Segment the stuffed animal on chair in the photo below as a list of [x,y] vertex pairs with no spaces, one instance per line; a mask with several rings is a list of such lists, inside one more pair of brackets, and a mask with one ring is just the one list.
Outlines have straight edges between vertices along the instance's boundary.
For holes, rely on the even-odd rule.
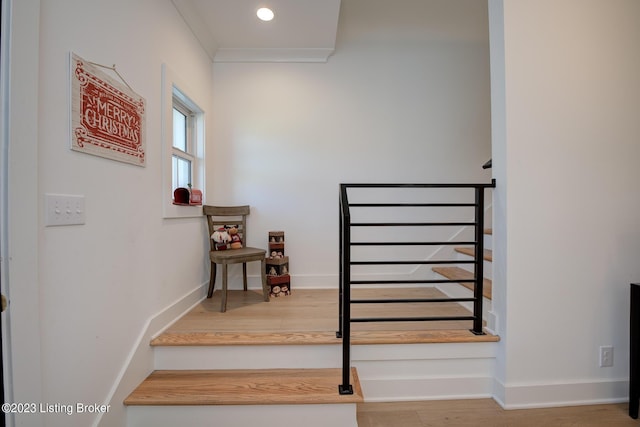
[[227,231],[225,227],[219,227],[211,236],[214,242],[214,246],[216,250],[225,250],[229,248],[229,242],[231,242],[231,237]]
[[237,226],[232,226],[228,228],[228,234],[230,235],[231,243],[230,245],[231,249],[239,249],[243,247],[242,240],[239,234],[238,235],[238,230]]

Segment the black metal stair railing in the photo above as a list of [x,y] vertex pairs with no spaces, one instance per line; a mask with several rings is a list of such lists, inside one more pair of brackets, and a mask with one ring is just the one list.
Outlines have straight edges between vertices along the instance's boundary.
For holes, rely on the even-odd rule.
[[[336,333],[337,338],[342,338],[342,382],[339,386],[339,394],[352,394],[353,390],[350,381],[350,367],[351,323],[370,322],[402,322],[464,320],[472,321],[472,333],[479,335],[484,334],[482,314],[483,298],[483,257],[484,247],[483,238],[484,230],[485,188],[495,188],[495,178],[490,184],[340,184],[339,221],[339,329]],[[474,264],[473,279],[377,280],[351,280],[351,267],[358,265],[428,265],[431,264]],[[379,284],[377,285],[459,283],[462,282],[474,282],[474,296],[469,298],[387,299],[351,299],[351,285]],[[392,189],[406,188],[441,189],[474,189],[475,197],[474,202],[458,203],[349,203],[348,192],[349,188]],[[352,261],[351,248],[361,246],[446,246],[449,245],[473,245],[475,252],[473,260],[412,260]],[[444,227],[449,226],[474,227],[474,241],[408,241],[398,242],[378,241],[352,242],[351,232],[353,227]],[[429,222],[352,222],[351,207],[366,208],[381,208],[385,207],[400,208],[413,207],[434,208],[451,208],[474,207],[474,221]],[[443,302],[473,302],[473,313],[468,316],[383,317],[353,318],[351,314],[351,304],[443,303]]]

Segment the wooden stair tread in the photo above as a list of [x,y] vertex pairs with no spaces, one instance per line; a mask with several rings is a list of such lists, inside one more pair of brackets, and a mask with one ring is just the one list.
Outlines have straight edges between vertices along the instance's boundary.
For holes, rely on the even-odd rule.
[[485,228],[484,230],[484,234],[492,235],[493,233],[493,229],[491,228]]
[[475,335],[470,330],[464,329],[444,330],[431,330],[411,331],[407,330],[385,331],[352,331],[352,337],[351,341],[352,345],[383,344],[404,344],[427,343],[452,343],[475,342],[496,342],[500,340],[499,336],[493,335],[485,331],[485,335]]
[[255,332],[206,332],[164,333],[151,341],[151,346],[175,346],[240,345],[303,345],[307,344],[311,345],[334,344],[338,342],[334,331],[302,332],[266,332],[257,331]]
[[[473,257],[475,256],[475,249],[471,247],[456,247],[455,250],[456,252],[464,254]],[[483,256],[484,260],[491,261],[492,261],[492,251],[487,249],[483,250]]]
[[[459,267],[433,267],[432,270],[437,273],[449,279],[454,280],[473,280],[473,273],[470,272]],[[491,301],[492,298],[492,280],[485,278],[483,280],[483,296]],[[460,284],[465,287],[471,290],[475,289],[473,283],[461,282]]]
[[339,395],[338,385],[342,383],[342,370],[338,368],[331,369],[281,369],[259,370],[162,370],[153,372],[124,401],[124,405],[269,405],[362,403],[363,399],[362,391],[355,367],[351,371],[351,381],[354,391],[353,395]]
[[[152,341],[151,346],[218,346],[241,345],[314,345],[341,344],[341,340],[335,337],[335,331],[328,331],[324,332],[187,332],[165,333]],[[389,344],[442,343],[484,342],[492,342],[499,341],[499,337],[491,334],[481,335],[475,335],[465,329],[443,329],[439,330],[396,330],[352,331],[352,345]]]

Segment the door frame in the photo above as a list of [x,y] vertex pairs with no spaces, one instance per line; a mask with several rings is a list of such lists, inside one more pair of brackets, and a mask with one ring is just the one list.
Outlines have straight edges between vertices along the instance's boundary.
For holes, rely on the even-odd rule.
[[[38,185],[38,111],[40,0],[2,0],[3,13],[2,80],[1,92],[2,114],[0,150],[1,173],[0,196],[0,239],[2,286],[10,304],[2,319],[5,392],[5,401],[12,403],[43,403],[41,340],[38,268],[39,236],[40,223]],[[43,414],[7,414],[7,426],[22,425],[43,426]]]

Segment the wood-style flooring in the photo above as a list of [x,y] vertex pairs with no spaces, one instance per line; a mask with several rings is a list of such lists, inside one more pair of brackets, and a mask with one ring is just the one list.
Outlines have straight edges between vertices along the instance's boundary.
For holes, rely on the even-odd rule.
[[[227,313],[220,313],[220,292],[216,292],[213,298],[201,302],[154,340],[152,345],[240,345],[244,344],[335,343],[338,307],[336,290],[294,290],[292,295],[274,299],[265,304],[259,292],[230,291]],[[638,426],[640,422],[628,417],[628,404],[619,404],[504,411],[493,399],[376,403],[358,403],[357,419],[359,427],[429,427],[442,426],[531,427],[546,426],[555,427]],[[476,337],[469,332],[470,322],[446,321],[447,322],[407,323],[354,324],[354,343],[385,342],[447,342],[479,339],[498,340],[495,336]],[[468,315],[467,311],[454,303],[423,305],[413,304],[384,307],[384,316],[405,315]],[[391,297],[422,298],[442,296],[440,292],[432,288],[414,288],[391,291],[380,289],[354,292],[354,298],[384,298]],[[382,315],[371,307],[356,306],[356,316]],[[165,373],[159,373],[157,380],[163,384],[170,379]],[[250,380],[270,388],[272,380]],[[332,395],[336,381],[331,380]]]
[[429,401],[415,402],[372,403],[358,404],[357,417],[358,427],[437,427],[441,426],[462,427],[538,427],[542,426],[555,427],[612,427],[639,426],[640,421],[628,417],[628,404],[616,404],[518,410],[504,410],[492,399],[474,400]]
[[346,403],[354,403],[363,402],[363,397],[355,368],[351,369],[351,382],[354,386],[354,393],[350,395],[341,395],[337,393],[337,384],[341,383],[342,369],[296,369],[191,371],[187,370],[167,371],[155,371],[135,390],[124,400],[126,405],[243,405]]
[[[336,343],[335,333],[338,328],[338,291],[333,289],[306,290],[294,290],[291,295],[271,299],[268,303],[264,302],[259,291],[229,291],[226,313],[220,313],[220,291],[215,292],[213,298],[204,300],[152,341],[152,345],[254,345],[259,343],[276,345],[297,344],[329,344]],[[498,337],[489,334],[481,336],[473,335],[469,330],[472,326],[471,321],[438,321],[430,322],[352,323],[352,344],[408,343],[486,341],[498,341]],[[447,302],[443,303],[373,304],[352,304],[353,317],[382,317],[469,316],[470,312],[456,303]],[[389,289],[354,289],[351,297],[364,299],[373,298],[436,298],[446,296],[433,287]]]

